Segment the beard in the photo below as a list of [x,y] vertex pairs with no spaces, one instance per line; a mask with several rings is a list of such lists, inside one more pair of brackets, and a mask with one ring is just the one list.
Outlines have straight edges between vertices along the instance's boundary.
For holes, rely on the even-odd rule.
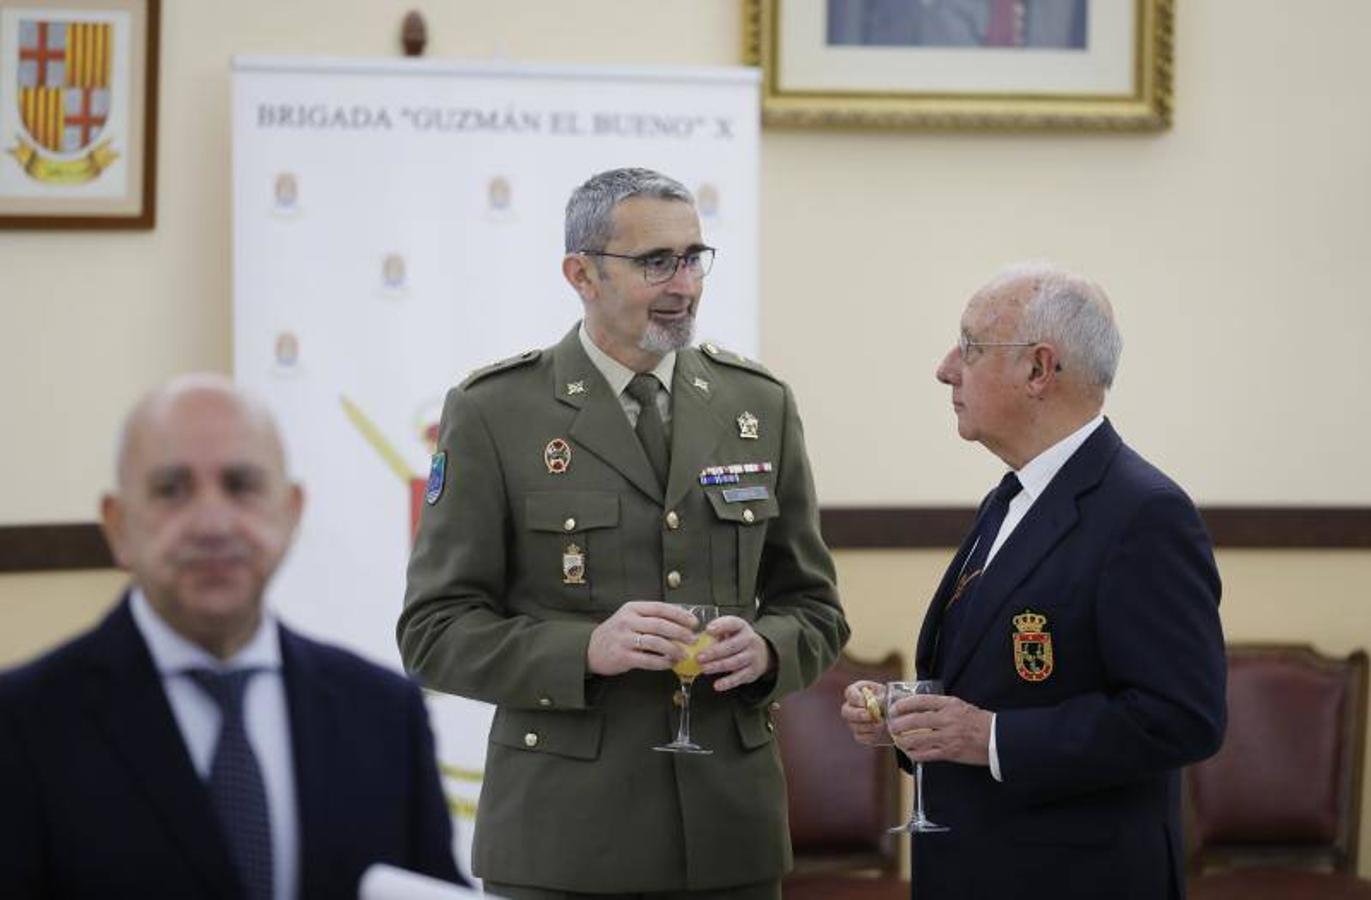
[[650,318],[638,344],[639,349],[649,353],[661,355],[687,347],[691,343],[694,331],[695,318],[693,314],[681,320],[665,323],[658,322]]

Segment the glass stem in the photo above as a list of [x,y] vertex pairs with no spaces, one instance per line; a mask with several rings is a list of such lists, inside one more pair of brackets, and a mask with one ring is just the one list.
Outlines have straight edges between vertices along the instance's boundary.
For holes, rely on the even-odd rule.
[[676,740],[676,744],[691,744],[690,733],[690,706],[691,698],[690,694],[692,682],[684,679],[678,679],[682,689],[682,705]]
[[915,820],[921,822],[925,820],[923,801],[923,768],[921,762],[916,762],[916,794],[915,798],[916,804]]

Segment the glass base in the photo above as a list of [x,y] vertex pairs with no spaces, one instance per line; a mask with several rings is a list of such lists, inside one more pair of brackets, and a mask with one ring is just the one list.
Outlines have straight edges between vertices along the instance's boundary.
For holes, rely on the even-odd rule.
[[889,829],[888,833],[894,834],[903,833],[932,833],[947,832],[951,830],[949,826],[940,825],[924,817],[914,816],[907,822]]
[[653,747],[653,750],[661,752],[669,752],[702,755],[711,755],[713,751],[692,742],[672,741],[671,743]]

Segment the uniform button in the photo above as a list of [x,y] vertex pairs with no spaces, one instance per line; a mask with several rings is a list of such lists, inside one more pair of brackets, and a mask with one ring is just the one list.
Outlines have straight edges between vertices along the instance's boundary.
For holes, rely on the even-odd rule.
[[544,708],[552,706],[552,701],[549,697],[543,696],[538,699],[539,706]]
[[564,523],[564,530],[568,532],[574,531],[576,527],[576,518],[568,517]]
[[680,520],[678,515],[674,510],[667,513],[665,519],[667,527],[672,530],[678,529],[680,524]]
[[753,523],[755,516],[751,509],[745,509],[742,514],[743,521],[749,524]]
[[669,588],[676,588],[680,586],[682,579],[681,574],[677,571],[673,570],[667,574],[666,580]]
[[774,731],[774,723],[769,720],[766,723],[766,727],[768,731]]
[[539,739],[538,735],[533,732],[529,732],[524,735],[523,741],[526,747],[533,748],[537,746]]
[[775,712],[780,710],[781,706],[779,702],[772,702],[769,707],[771,711]]

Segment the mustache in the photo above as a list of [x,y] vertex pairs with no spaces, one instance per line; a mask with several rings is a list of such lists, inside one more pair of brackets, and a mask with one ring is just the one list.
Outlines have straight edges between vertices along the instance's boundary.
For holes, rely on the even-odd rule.
[[252,555],[251,547],[245,541],[238,539],[217,539],[210,541],[200,541],[178,547],[171,556],[171,561],[178,566],[191,566],[209,563],[222,563],[241,562],[250,559]]

